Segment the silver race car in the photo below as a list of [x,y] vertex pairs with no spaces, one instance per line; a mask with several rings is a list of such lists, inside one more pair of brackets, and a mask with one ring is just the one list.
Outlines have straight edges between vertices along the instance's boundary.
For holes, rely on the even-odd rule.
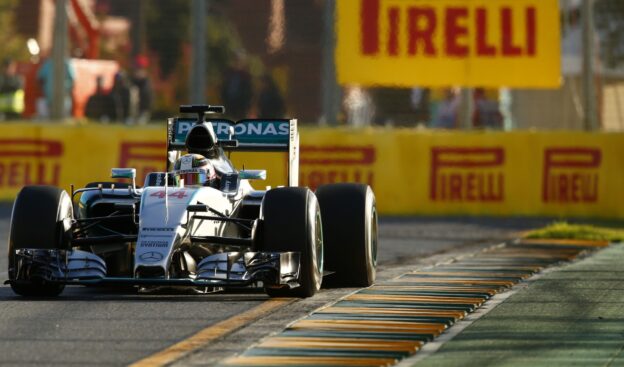
[[[66,285],[134,286],[143,289],[159,287],[191,287],[196,290],[211,291],[234,287],[263,287],[270,296],[310,297],[321,288],[323,275],[332,274],[335,283],[345,286],[367,286],[373,283],[375,276],[377,244],[377,216],[374,194],[369,186],[357,184],[333,184],[322,186],[315,192],[298,186],[299,140],[296,120],[243,120],[236,123],[225,119],[209,118],[225,112],[222,106],[189,105],[180,107],[180,113],[196,113],[196,117],[181,117],[168,119],[167,156],[167,171],[149,173],[142,188],[135,184],[136,170],[129,168],[112,168],[112,179],[126,179],[131,182],[95,182],[70,192],[52,186],[26,186],[19,193],[14,203],[9,234],[8,282],[16,294],[33,297],[59,295]],[[288,152],[288,186],[264,190],[254,190],[249,181],[266,179],[266,170],[237,170],[228,159],[229,152]]]

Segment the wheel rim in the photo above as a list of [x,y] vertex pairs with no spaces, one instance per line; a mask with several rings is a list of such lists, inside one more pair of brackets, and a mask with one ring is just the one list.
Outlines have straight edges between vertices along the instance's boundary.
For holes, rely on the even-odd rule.
[[[59,212],[57,220],[60,222],[58,236],[57,240],[61,247],[65,249],[69,249],[69,245],[68,241],[70,239],[65,236],[65,231],[71,231],[71,221],[73,218],[73,207],[72,202],[68,195],[64,192],[63,192],[59,209]],[[69,228],[63,227],[66,225],[65,220],[70,219]]]
[[371,244],[370,249],[371,253],[370,255],[372,262],[373,266],[376,266],[377,260],[377,239],[378,221],[376,208],[374,205],[372,209],[371,226],[371,235],[370,240]]
[[323,238],[322,223],[321,218],[321,214],[318,208],[316,212],[315,225],[315,244],[316,260],[318,271],[321,278],[323,273],[324,265],[324,257]]

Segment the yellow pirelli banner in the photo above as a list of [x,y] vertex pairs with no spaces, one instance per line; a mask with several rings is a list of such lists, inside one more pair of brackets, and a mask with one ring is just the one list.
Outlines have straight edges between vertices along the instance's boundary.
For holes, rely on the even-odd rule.
[[[300,185],[315,188],[322,184],[336,182],[358,182],[370,184],[375,192],[379,209],[382,214],[471,215],[522,215],[624,218],[624,134],[618,133],[546,132],[475,132],[471,133],[378,129],[355,130],[343,129],[301,129]],[[166,153],[165,126],[136,128],[116,126],[68,126],[13,124],[0,126],[0,199],[12,200],[22,186],[34,184],[56,185],[68,189],[71,183],[80,186],[93,181],[109,180],[110,167],[133,167],[137,169],[139,185],[147,172],[164,170]],[[268,181],[253,184],[258,188],[286,184],[287,156],[277,153],[233,153],[232,158],[238,168],[268,169]]]
[[560,84],[560,22],[558,0],[337,0],[337,40],[336,56],[338,79],[343,84],[444,87],[444,86],[557,88]]

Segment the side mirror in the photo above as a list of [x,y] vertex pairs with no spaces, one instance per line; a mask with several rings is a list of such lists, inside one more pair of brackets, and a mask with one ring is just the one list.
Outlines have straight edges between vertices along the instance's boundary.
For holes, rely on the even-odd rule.
[[123,178],[132,179],[132,180],[136,179],[136,169],[134,168],[113,168],[111,171],[111,178]]
[[136,191],[136,169],[134,168],[112,168],[111,173],[111,178],[122,178],[131,179],[132,181],[132,185],[133,191]]
[[266,170],[242,170],[238,172],[241,179],[254,180],[266,180]]

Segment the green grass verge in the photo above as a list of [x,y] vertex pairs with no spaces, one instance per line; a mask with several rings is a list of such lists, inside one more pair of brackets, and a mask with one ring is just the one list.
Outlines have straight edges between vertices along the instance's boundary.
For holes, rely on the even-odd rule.
[[566,222],[555,222],[547,227],[529,232],[526,236],[526,238],[540,239],[567,239],[608,241],[615,242],[621,242],[624,238],[624,229],[619,229],[593,226],[591,225],[582,225],[570,224]]

